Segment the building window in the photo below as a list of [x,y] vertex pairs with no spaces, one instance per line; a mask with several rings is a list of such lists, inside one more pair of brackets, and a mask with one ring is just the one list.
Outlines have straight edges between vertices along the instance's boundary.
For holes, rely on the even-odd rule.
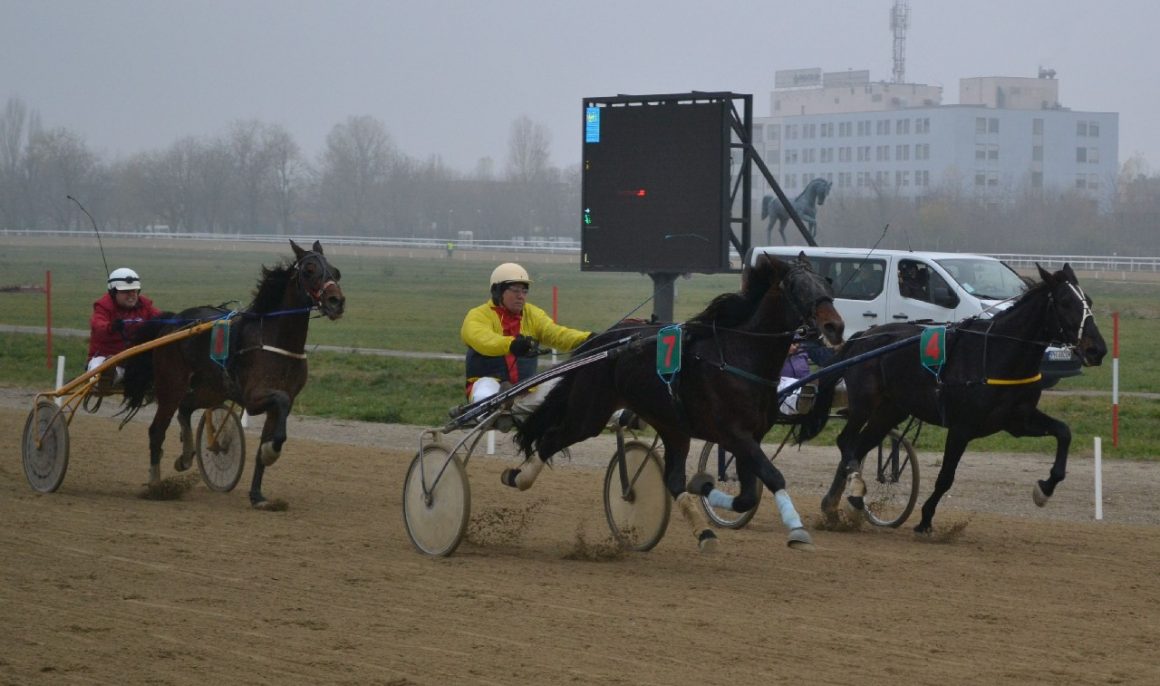
[[1043,161],[1043,145],[1034,145],[1032,152],[1032,161],[1039,162]]
[[989,161],[997,162],[999,158],[999,149],[998,145],[989,145],[987,149],[987,157]]
[[987,131],[987,125],[986,118],[982,117],[976,117],[976,134],[985,134]]
[[895,171],[895,187],[909,187],[910,183],[910,171]]
[[771,141],[776,141],[780,136],[781,124],[773,124],[768,126],[768,130],[769,136]]
[[999,180],[997,172],[989,172],[987,176],[987,186],[990,188],[998,188]]
[[790,165],[797,164],[799,160],[799,151],[796,149],[790,149],[785,151],[785,163],[787,166]]
[[1076,163],[1087,163],[1087,147],[1078,147],[1076,150]]
[[769,164],[776,165],[780,165],[780,150],[776,148],[772,148],[767,150],[766,155],[766,160]]
[[785,127],[785,139],[798,139],[798,124],[787,124]]
[[1093,191],[1098,191],[1100,186],[1099,176],[1095,174],[1088,174],[1088,190]]
[[802,151],[802,163],[814,163],[816,160],[816,149],[812,148],[807,148]]
[[1078,190],[1082,190],[1086,189],[1087,181],[1087,176],[1084,174],[1080,174],[1076,176],[1075,183],[1075,188]]
[[852,148],[848,146],[838,148],[839,162],[852,162]]
[[1089,122],[1088,129],[1088,137],[1099,137],[1099,126],[1098,122],[1094,122]]
[[1040,118],[1035,118],[1032,122],[1032,131],[1033,135],[1043,135],[1044,131],[1044,120]]
[[883,120],[878,120],[876,126],[876,135],[890,135],[891,131],[890,120],[887,119]]
[[925,170],[915,170],[915,186],[922,187],[929,187],[929,171]]
[[975,149],[975,161],[982,161],[986,159],[986,144],[976,144]]
[[802,138],[808,139],[812,139],[817,137],[817,124],[812,123],[802,125]]
[[999,118],[988,118],[988,133],[996,134],[999,133]]
[[1099,164],[1099,149],[1095,147],[1089,147],[1087,150],[1087,159],[1088,163],[1095,164]]
[[910,130],[910,119],[900,119],[896,121],[895,127],[896,133],[900,135],[909,134]]
[[986,173],[978,170],[975,174],[975,186],[981,188],[985,186],[986,182]]
[[1088,122],[1084,121],[1078,121],[1076,135],[1082,137],[1086,137],[1088,134]]
[[915,144],[915,160],[926,160],[930,158],[930,144]]
[[820,154],[820,163],[833,163],[833,148],[822,148]]
[[857,121],[857,136],[869,136],[871,130],[870,121],[868,120]]
[[876,161],[882,162],[886,162],[890,161],[890,146],[886,145],[881,145],[876,147]]
[[1038,171],[1033,171],[1031,174],[1031,187],[1038,189],[1043,189],[1043,173]]
[[927,117],[915,119],[915,134],[926,134],[930,132],[930,119]]
[[852,122],[839,122],[839,137],[851,137],[853,128]]
[[910,153],[910,146],[905,144],[900,144],[896,146],[895,153],[895,157],[896,161],[908,161],[910,158],[909,151]]
[[830,122],[821,124],[821,137],[833,137],[834,133],[834,126],[832,122]]

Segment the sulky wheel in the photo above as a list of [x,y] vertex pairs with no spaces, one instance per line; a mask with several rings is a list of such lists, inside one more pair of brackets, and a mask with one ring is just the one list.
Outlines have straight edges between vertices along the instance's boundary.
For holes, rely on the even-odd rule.
[[245,437],[240,418],[237,413],[227,406],[218,406],[204,411],[198,424],[195,441],[195,452],[199,468],[204,482],[210,489],[219,492],[229,492],[236,486],[244,470],[245,458]]
[[916,452],[909,440],[892,430],[879,446],[864,457],[862,464],[862,477],[867,489],[864,499],[866,517],[872,524],[883,527],[897,527],[904,523],[913,510],[917,500],[919,485],[919,466]]
[[465,536],[470,516],[470,489],[465,468],[459,458],[449,453],[446,447],[435,443],[424,446],[412,461],[405,478],[403,496],[403,513],[406,530],[411,542],[419,551],[432,556],[450,556]]
[[[735,497],[740,494],[740,485],[736,468],[735,455],[713,443],[705,443],[698,462],[698,471],[713,476],[716,480],[715,489]],[[707,497],[701,495],[698,499],[708,518],[717,526],[732,529],[739,529],[747,525],[756,514],[764,488],[759,485],[754,506],[745,512],[738,513],[730,509],[716,508],[710,505]]]
[[613,456],[607,469],[604,484],[604,501],[606,517],[613,535],[630,549],[641,552],[651,550],[664,536],[670,515],[672,498],[665,484],[662,463],[656,452],[643,442],[630,440],[624,444],[623,455],[624,478],[619,454]]
[[53,402],[48,400],[40,400],[29,414],[24,427],[22,445],[22,458],[25,475],[31,487],[38,492],[47,493],[56,491],[62,483],[67,470],[69,455],[69,439],[67,419]]

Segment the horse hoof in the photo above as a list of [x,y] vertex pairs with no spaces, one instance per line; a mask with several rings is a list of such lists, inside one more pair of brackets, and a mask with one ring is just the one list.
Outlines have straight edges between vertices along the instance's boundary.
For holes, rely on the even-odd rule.
[[161,481],[160,473],[160,469],[159,465],[150,465],[149,470],[149,484],[156,484]]
[[713,554],[717,552],[719,544],[719,539],[712,530],[706,529],[701,532],[698,542],[699,551],[703,554]]
[[843,509],[850,518],[855,521],[860,521],[865,515],[865,505],[863,497],[849,496],[843,500]]
[[279,499],[269,500],[262,499],[251,503],[252,509],[269,512],[280,512],[288,509],[288,502]]
[[686,486],[686,492],[692,495],[699,496],[708,496],[715,485],[715,481],[711,475],[703,472],[698,472],[691,478]]
[[1033,489],[1032,496],[1035,504],[1040,507],[1044,507],[1047,503],[1050,497],[1044,493],[1039,483],[1036,483]]
[[513,488],[518,488],[516,481],[516,476],[520,473],[520,469],[508,468],[501,473],[501,482],[506,486]]
[[810,551],[814,549],[811,536],[805,528],[796,528],[790,531],[787,542],[788,546],[795,550]]
[[192,465],[192,454],[188,460],[187,460],[182,457],[177,458],[174,463],[174,467],[175,471],[180,472],[184,472],[188,470]]

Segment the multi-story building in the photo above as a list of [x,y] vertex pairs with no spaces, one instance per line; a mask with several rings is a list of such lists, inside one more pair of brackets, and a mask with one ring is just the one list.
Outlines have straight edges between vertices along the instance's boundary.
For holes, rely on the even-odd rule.
[[[1118,167],[1118,113],[1073,111],[1060,105],[1054,73],[1041,70],[1039,78],[989,77],[961,79],[958,105],[942,105],[942,87],[869,81],[869,71],[822,73],[819,68],[777,72],[769,117],[754,117],[754,145],[786,194],[793,198],[816,176],[832,181],[832,195],[873,197],[880,194],[915,199],[940,189],[994,204],[1008,203],[1027,193],[1081,192],[1107,208],[1114,195]],[[763,177],[754,175],[754,197],[770,193]]]

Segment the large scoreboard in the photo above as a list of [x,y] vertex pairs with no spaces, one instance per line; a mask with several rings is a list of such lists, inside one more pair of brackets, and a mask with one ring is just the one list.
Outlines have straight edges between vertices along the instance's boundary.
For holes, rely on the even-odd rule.
[[730,271],[729,255],[730,219],[730,103],[728,99],[621,97],[584,99],[582,178],[581,270],[686,273],[712,273]]

